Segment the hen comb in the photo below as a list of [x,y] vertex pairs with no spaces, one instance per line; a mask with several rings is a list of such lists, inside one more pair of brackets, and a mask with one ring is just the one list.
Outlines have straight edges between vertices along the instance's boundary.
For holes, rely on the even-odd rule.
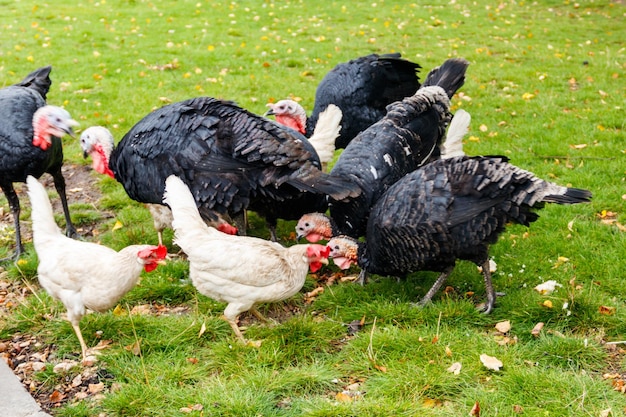
[[327,245],[314,244],[310,244],[307,248],[307,256],[311,257],[316,256],[325,258],[329,258],[328,257],[330,253],[330,247],[326,246]]

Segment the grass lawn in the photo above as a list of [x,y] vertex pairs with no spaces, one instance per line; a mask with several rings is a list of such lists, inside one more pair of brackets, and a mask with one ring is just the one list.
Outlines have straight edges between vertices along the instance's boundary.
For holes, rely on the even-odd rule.
[[[460,262],[443,291],[423,310],[411,306],[433,283],[436,273],[418,272],[402,282],[379,276],[363,288],[350,282],[326,282],[338,270],[331,266],[316,276],[309,276],[303,290],[291,300],[259,308],[277,321],[266,325],[245,314],[246,337],[263,341],[260,347],[239,345],[227,323],[220,318],[224,305],[198,294],[188,280],[188,264],[179,258],[149,274],[109,313],[87,315],[80,324],[88,346],[102,346],[99,361],[91,368],[52,369],[79,356],[81,349],[61,306],[37,286],[37,258],[30,241],[20,262],[0,268],[0,343],[6,355],[15,342],[30,341],[24,362],[44,361],[45,367],[29,372],[25,384],[54,416],[464,416],[478,403],[483,416],[626,416],[626,289],[624,271],[626,255],[626,137],[624,133],[626,98],[626,4],[608,0],[472,1],[280,1],[124,0],[23,2],[3,2],[0,23],[0,86],[12,85],[38,66],[53,65],[48,103],[64,106],[81,125],[78,132],[94,124],[109,127],[118,141],[143,115],[165,104],[201,95],[233,100],[246,109],[261,115],[267,102],[295,96],[310,112],[317,84],[334,65],[362,55],[397,51],[422,66],[422,76],[449,57],[460,56],[471,61],[465,84],[453,99],[453,109],[463,108],[472,115],[472,128],[464,144],[467,154],[505,154],[516,165],[559,184],[592,190],[591,204],[545,207],[532,227],[510,226],[490,252],[498,267],[494,275],[495,290],[503,292],[492,315],[483,315],[474,308],[484,297],[482,278],[473,264]],[[133,243],[157,243],[148,210],[129,199],[119,183],[92,173],[102,197],[91,203],[73,203],[72,216],[89,238],[117,249]],[[14,250],[7,199],[0,195],[0,250],[0,259]],[[64,138],[66,166],[86,167],[77,139]],[[278,235],[286,245],[294,243],[294,222],[280,222]],[[552,294],[540,294],[533,287],[551,279],[560,284]],[[483,354],[498,358],[504,365],[498,370],[488,369],[479,359]],[[251,235],[270,236],[262,221],[254,217]],[[30,213],[24,192],[22,221],[29,227]],[[171,231],[165,231],[167,246],[175,254]],[[498,331],[495,324],[510,321],[510,331]],[[347,331],[355,320],[362,324],[357,332]],[[544,326],[536,336],[531,332],[539,322]],[[321,286],[324,292],[307,294]]]

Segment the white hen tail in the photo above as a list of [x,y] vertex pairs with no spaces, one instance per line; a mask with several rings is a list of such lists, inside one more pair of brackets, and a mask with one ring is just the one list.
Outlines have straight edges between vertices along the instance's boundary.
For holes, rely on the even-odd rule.
[[33,235],[35,242],[46,235],[63,235],[55,221],[52,207],[45,187],[35,178],[29,175],[26,180],[28,187],[28,193],[32,207],[31,212]]
[[192,247],[193,243],[201,236],[204,236],[211,231],[206,225],[199,213],[194,199],[191,192],[186,184],[177,176],[171,175],[166,180],[165,192],[163,201],[171,208],[173,217],[172,226],[175,232],[176,242],[186,253]]
[[468,133],[471,118],[470,114],[464,110],[460,109],[455,112],[455,113],[450,123],[444,143],[441,146],[441,160],[464,155],[462,138]]
[[309,140],[315,149],[323,166],[332,160],[335,150],[335,140],[339,135],[341,127],[340,123],[342,118],[342,112],[340,108],[331,103],[319,116],[318,120],[313,133]]

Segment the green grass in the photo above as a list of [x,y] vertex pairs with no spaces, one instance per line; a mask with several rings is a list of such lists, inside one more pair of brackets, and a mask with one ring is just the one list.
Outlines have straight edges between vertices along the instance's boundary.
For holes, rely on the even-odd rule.
[[[117,312],[87,315],[81,324],[88,346],[112,338],[98,365],[110,375],[103,400],[86,400],[52,410],[58,416],[357,416],[435,416],[466,415],[477,400],[485,416],[517,416],[514,406],[522,406],[526,416],[596,416],[610,408],[613,416],[625,416],[625,397],[601,377],[613,365],[625,373],[625,363],[611,364],[603,341],[625,339],[626,322],[623,262],[626,257],[626,237],[617,226],[600,222],[602,211],[615,213],[615,221],[624,224],[625,141],[624,126],[626,50],[623,45],[625,5],[606,0],[575,3],[568,0],[475,2],[441,1],[312,2],[308,1],[87,1],[71,4],[55,0],[46,2],[4,2],[0,34],[0,85],[10,85],[38,66],[54,65],[48,103],[63,105],[84,128],[97,123],[109,127],[118,140],[146,113],[167,103],[201,95],[231,99],[253,112],[264,113],[266,102],[294,95],[310,111],[317,83],[336,64],[361,55],[397,51],[422,65],[422,76],[449,57],[462,56],[471,62],[462,92],[453,98],[454,109],[465,108],[472,116],[472,128],[464,146],[468,154],[505,154],[517,165],[560,184],[590,189],[595,194],[590,204],[567,207],[546,207],[531,228],[510,226],[490,252],[499,267],[493,278],[497,290],[505,293],[489,317],[476,312],[473,305],[484,298],[483,280],[472,264],[460,263],[448,282],[455,292],[435,295],[433,304],[421,310],[409,306],[429,289],[437,274],[422,271],[401,282],[379,276],[363,288],[346,282],[328,288],[309,305],[300,294],[286,302],[260,308],[274,311],[290,305],[299,311],[278,324],[251,323],[246,336],[263,341],[260,348],[240,346],[220,316],[224,306],[197,293],[189,282],[186,262],[178,259],[148,275],[123,299]],[[35,334],[58,349],[58,357],[74,357],[80,348],[61,306],[36,285],[37,256],[28,241],[20,265],[7,264],[8,279],[28,283],[39,291],[0,320],[0,340],[17,332]],[[95,205],[73,204],[71,214],[78,225],[100,222],[98,241],[117,249],[132,243],[157,241],[149,214],[140,204],[130,201],[121,186],[108,178],[101,178],[102,199]],[[126,310],[144,304],[187,307],[182,315],[128,315]],[[513,344],[499,345],[492,326],[500,320],[511,320]],[[67,163],[86,164],[76,139],[64,138]],[[531,288],[550,278],[564,285],[550,296],[541,296]],[[500,372],[486,370],[478,359],[482,352],[499,358],[505,365]],[[11,230],[1,230],[0,258],[13,251]],[[336,395],[355,382],[361,395],[342,403]],[[37,376],[52,388],[64,378],[46,369]],[[347,324],[365,317],[366,326],[354,336],[347,336]],[[262,221],[254,217],[252,234],[268,237]],[[279,236],[290,236],[294,222],[279,223]],[[546,323],[540,338],[529,334],[539,321]],[[459,376],[445,371],[455,361],[463,364]],[[184,413],[181,408],[201,404],[204,410]],[[141,357],[124,348],[139,342]],[[613,308],[613,315],[600,314],[600,306]],[[25,197],[22,221],[30,221]],[[303,292],[317,285],[309,278]],[[164,236],[172,252],[171,231]],[[5,213],[9,207],[2,195],[0,202]]]

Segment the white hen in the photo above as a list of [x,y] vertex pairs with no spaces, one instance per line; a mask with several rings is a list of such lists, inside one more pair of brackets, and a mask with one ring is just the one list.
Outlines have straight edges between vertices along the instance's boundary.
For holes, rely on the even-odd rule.
[[237,324],[238,315],[248,310],[263,321],[264,319],[254,306],[258,303],[280,301],[292,296],[301,289],[305,281],[309,267],[313,273],[327,262],[329,249],[323,245],[313,244],[301,244],[285,247],[277,243],[254,237],[227,235],[207,226],[199,215],[194,199],[186,184],[175,176],[169,176],[166,181],[164,201],[171,208],[174,219],[172,223],[175,233],[175,242],[187,255],[190,267],[190,277],[194,286],[200,293],[221,302],[229,303],[224,312],[224,317],[240,340],[246,342]]
[[80,342],[83,360],[87,360],[87,348],[78,325],[87,308],[94,311],[102,312],[114,306],[137,282],[142,270],[152,271],[160,264],[168,252],[164,246],[138,245],[129,246],[117,252],[107,247],[93,243],[80,241],[69,238],[62,234],[54,220],[52,208],[45,188],[32,176],[27,176],[28,193],[32,208],[33,243],[39,259],[39,263],[37,271],[40,284],[52,297],[61,301],[67,309],[67,316]]

